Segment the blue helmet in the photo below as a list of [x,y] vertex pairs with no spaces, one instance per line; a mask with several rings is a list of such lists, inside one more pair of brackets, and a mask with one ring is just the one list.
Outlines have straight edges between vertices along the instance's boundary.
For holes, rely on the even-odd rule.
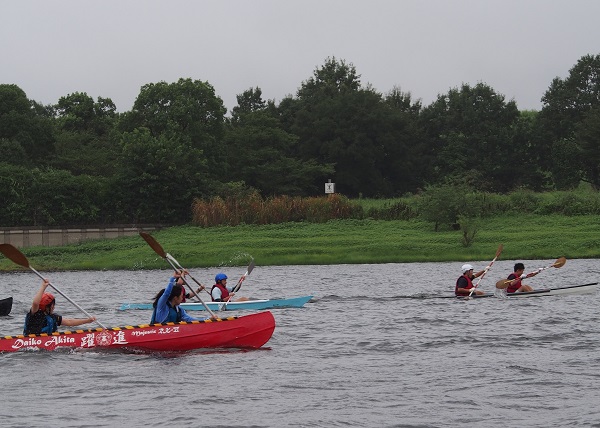
[[218,283],[219,281],[227,279],[227,276],[223,273],[218,273],[215,277],[215,282]]

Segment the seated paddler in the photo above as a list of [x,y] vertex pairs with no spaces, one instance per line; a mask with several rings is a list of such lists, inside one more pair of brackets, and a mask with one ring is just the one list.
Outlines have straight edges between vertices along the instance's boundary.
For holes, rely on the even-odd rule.
[[150,323],[179,322],[183,321],[186,322],[203,320],[207,318],[196,318],[189,315],[186,312],[180,305],[184,299],[185,293],[184,287],[179,283],[181,278],[186,273],[183,271],[176,271],[169,281],[168,285],[163,289],[159,291],[155,297],[153,305],[153,311]]
[[[212,287],[210,292],[212,299],[212,301],[217,302],[242,301],[250,300],[246,297],[234,298],[236,293],[233,291],[236,285],[230,286],[227,283],[228,278],[226,274],[222,273],[218,273],[215,277],[215,283]],[[246,277],[242,277],[239,282],[242,282]]]
[[24,327],[24,335],[37,334],[49,334],[58,331],[58,326],[77,326],[93,322],[97,319],[93,317],[83,319],[75,318],[65,318],[58,314],[54,313],[55,303],[55,296],[45,290],[50,284],[48,280],[44,279],[39,289],[33,298],[32,305],[29,311],[26,315]]
[[489,266],[482,270],[474,274],[474,267],[470,264],[465,264],[461,267],[462,275],[456,280],[455,291],[455,296],[468,296],[473,293],[477,295],[483,295],[484,291],[473,289],[476,288],[472,281],[475,278],[479,277],[485,273],[489,268]]

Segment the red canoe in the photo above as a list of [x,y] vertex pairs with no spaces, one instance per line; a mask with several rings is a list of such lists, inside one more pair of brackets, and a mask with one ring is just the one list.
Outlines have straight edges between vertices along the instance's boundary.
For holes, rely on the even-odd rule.
[[60,348],[82,348],[134,350],[168,352],[179,352],[197,349],[226,348],[259,348],[269,341],[275,328],[275,321],[272,314],[267,311],[244,316],[223,318],[217,321],[210,320],[200,321],[119,327],[59,332],[51,334],[10,336],[0,337],[0,352],[11,352],[28,349],[43,349],[51,351]]

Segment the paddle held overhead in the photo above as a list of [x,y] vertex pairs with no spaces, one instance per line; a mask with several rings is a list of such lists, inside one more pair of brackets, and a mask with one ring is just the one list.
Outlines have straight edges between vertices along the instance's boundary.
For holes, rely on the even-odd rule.
[[[246,279],[247,276],[251,273],[255,266],[254,259],[252,259],[246,271],[240,278],[237,283],[232,289],[232,294],[237,292],[241,287],[242,282]],[[229,299],[225,301],[225,304],[219,309],[223,311],[227,309],[227,304],[231,301],[229,297]],[[246,298],[243,298],[239,300],[246,300]]]
[[[140,232],[139,234],[159,256],[166,260],[172,267],[176,272],[178,269],[174,263],[162,247],[152,236],[145,232]],[[217,319],[217,317],[187,282],[183,274],[181,277],[186,286],[189,288],[192,293],[200,302],[210,314],[212,318]]]
[[[12,261],[17,264],[23,267],[28,268],[34,272],[37,276],[43,280],[46,280],[39,272],[30,265],[28,260],[24,254],[20,252],[17,248],[10,244],[5,243],[0,245],[0,252]],[[93,317],[86,311],[61,291],[54,285],[48,281],[48,285],[61,295],[89,318],[94,318],[95,322],[103,328],[106,329],[104,325]]]
[[484,273],[479,277],[478,281],[475,285],[471,290],[468,297],[471,297],[472,295],[479,285],[481,281],[488,271],[493,265],[497,258],[499,257],[503,250],[503,246],[501,243],[498,248],[494,258],[488,266],[484,269]]
[[[178,266],[181,270],[185,270],[187,272],[187,276],[188,276],[199,286],[196,292],[197,292],[204,290],[210,297],[210,292],[208,291],[204,285],[203,285],[197,280],[185,269],[182,266],[173,256],[168,253],[167,252],[166,257]],[[193,295],[197,297],[197,293],[193,293],[195,294]]]

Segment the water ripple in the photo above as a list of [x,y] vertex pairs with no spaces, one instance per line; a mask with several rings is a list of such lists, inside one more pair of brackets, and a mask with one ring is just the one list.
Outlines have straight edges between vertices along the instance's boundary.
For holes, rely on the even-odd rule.
[[[597,294],[520,300],[495,298],[463,300],[440,298],[451,294],[459,263],[413,263],[409,264],[257,267],[241,291],[254,298],[289,297],[312,294],[314,298],[303,309],[273,309],[278,327],[267,347],[257,351],[200,351],[174,355],[87,351],[27,352],[0,355],[5,394],[0,405],[2,425],[14,427],[47,426],[80,427],[94,426],[163,427],[167,414],[174,426],[247,427],[446,427],[464,426],[507,427],[598,426],[600,415],[597,404],[597,386],[600,381],[600,333]],[[130,271],[124,286],[121,272],[55,272],[47,274],[56,285],[106,325],[134,325],[150,321],[150,311],[117,311],[123,301],[147,301],[165,284],[170,272],[166,270]],[[13,314],[0,320],[4,335],[20,333],[24,316],[40,280],[29,272],[0,275],[4,292],[14,296]],[[574,285],[572,277],[577,275],[577,283],[597,282],[600,260],[573,260],[559,270],[536,276],[534,286]],[[480,287],[491,293],[495,277],[511,270],[514,262],[499,260]],[[59,296],[56,310],[65,316],[82,315]],[[214,269],[200,269],[192,273],[199,279],[214,277]],[[22,403],[36,403],[24,412]]]

